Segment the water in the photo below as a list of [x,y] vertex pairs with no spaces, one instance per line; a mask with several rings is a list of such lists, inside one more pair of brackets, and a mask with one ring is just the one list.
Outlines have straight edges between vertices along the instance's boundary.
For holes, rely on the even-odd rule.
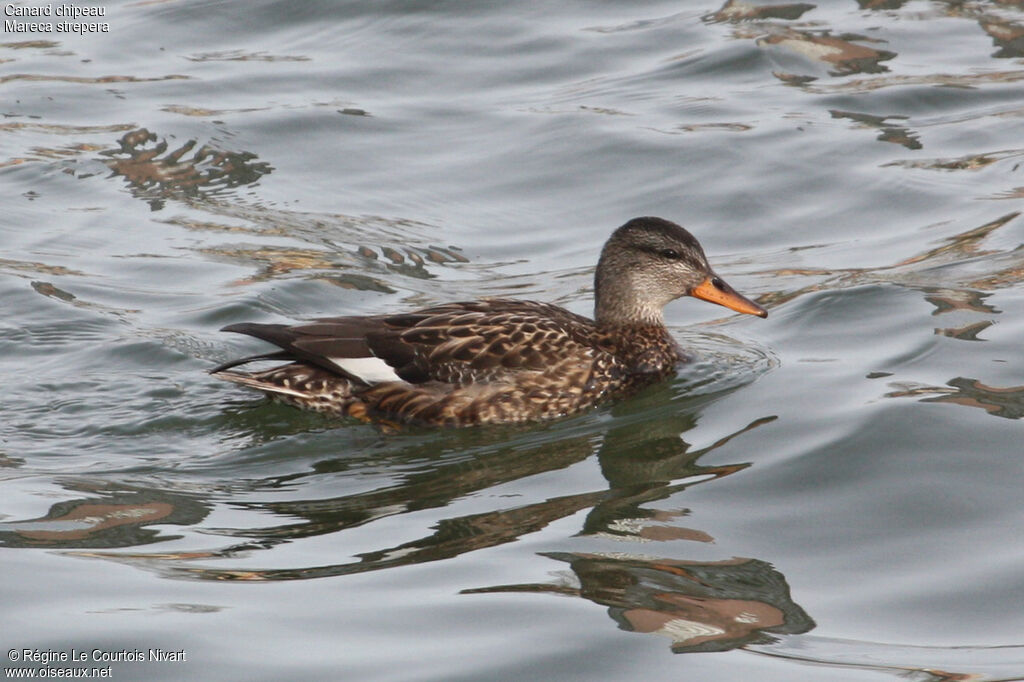
[[[896,2],[747,7],[701,3],[105,2],[107,34],[5,33],[0,43],[0,178],[4,199],[0,257],[2,410],[0,453],[3,649],[77,652],[118,679],[596,679],[923,680],[1024,678],[1022,450],[1024,279],[1023,10],[1018,2]],[[674,380],[619,404],[544,426],[388,433],[271,404],[203,373],[217,362],[257,349],[251,341],[217,333],[223,324],[390,311],[489,294],[544,299],[590,313],[592,265],[609,231],[635,215],[660,215],[690,227],[727,281],[771,309],[766,321],[685,300],[666,309],[674,334],[698,358]],[[153,649],[184,652],[185,662],[120,660]]]

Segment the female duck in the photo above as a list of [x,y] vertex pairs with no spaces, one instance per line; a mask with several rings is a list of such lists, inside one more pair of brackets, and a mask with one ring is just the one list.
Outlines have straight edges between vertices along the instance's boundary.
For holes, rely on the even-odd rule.
[[[595,321],[549,303],[505,299],[493,299],[445,304],[404,314],[326,318],[298,326],[244,323],[227,326],[222,330],[246,334],[270,342],[282,350],[232,361],[210,371],[219,378],[258,389],[288,404],[317,411],[363,419],[453,426],[534,421],[564,416],[629,393],[671,375],[684,358],[664,325],[662,308],[671,301],[687,294],[744,313],[767,317],[767,310],[736,292],[712,271],[697,240],[682,227],[657,217],[633,218],[613,233],[604,246],[595,274]],[[230,368],[255,360],[289,360],[285,365],[253,373],[233,372]]]

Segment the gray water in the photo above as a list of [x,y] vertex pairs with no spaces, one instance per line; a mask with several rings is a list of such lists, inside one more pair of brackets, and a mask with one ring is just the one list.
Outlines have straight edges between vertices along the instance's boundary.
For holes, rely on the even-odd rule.
[[[1024,447],[1024,289],[1024,7],[1018,2],[834,2],[747,8],[695,2],[220,2],[102,2],[106,33],[6,32],[0,39],[0,288],[5,314],[0,327],[0,657],[8,675],[50,651],[89,659],[49,668],[108,667],[112,679],[648,680],[1024,680]],[[543,426],[393,433],[275,405],[203,372],[218,362],[264,347],[216,330],[234,321],[290,322],[324,315],[381,313],[488,294],[547,300],[590,314],[592,269],[604,238],[636,215],[658,215],[684,224],[699,237],[720,275],[771,310],[766,321],[685,299],[665,311],[674,334],[696,359],[674,380],[621,403]],[[149,656],[150,648],[181,653],[185,661],[105,660]]]

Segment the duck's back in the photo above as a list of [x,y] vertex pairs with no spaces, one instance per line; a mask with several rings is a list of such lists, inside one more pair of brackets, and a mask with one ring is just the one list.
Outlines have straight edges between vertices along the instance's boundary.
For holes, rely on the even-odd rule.
[[297,326],[245,324],[225,328],[269,341],[283,349],[269,358],[293,360],[292,364],[251,375],[220,371],[223,378],[264,390],[286,402],[322,411],[435,424],[511,423],[560,417],[590,406],[636,382],[623,362],[615,340],[590,320],[552,304],[506,299],[492,299],[448,304],[391,316],[325,318]]

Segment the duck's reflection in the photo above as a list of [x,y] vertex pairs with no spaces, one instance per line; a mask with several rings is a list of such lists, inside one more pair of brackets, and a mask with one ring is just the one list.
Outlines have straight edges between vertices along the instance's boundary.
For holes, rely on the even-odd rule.
[[191,526],[203,520],[209,512],[209,505],[191,496],[154,489],[141,489],[85,480],[65,481],[66,489],[89,496],[54,504],[44,517],[0,522],[0,547],[75,548],[106,548],[131,547],[177,539],[182,536],[164,532],[160,528],[168,525]]
[[576,588],[545,584],[503,586],[466,590],[465,593],[500,592],[551,592],[579,596],[608,607],[608,613],[621,629],[633,632],[659,634],[670,638],[675,653],[723,651],[747,645],[775,643],[777,635],[806,633],[815,626],[814,621],[791,599],[788,585],[781,574],[765,561],[740,558],[715,562],[702,562],[632,557],[626,558],[577,553],[550,553],[545,556],[568,563],[580,586]]
[[[491,447],[486,454],[406,476],[403,482],[367,492],[326,499],[247,504],[248,511],[299,518],[300,522],[261,528],[212,531],[247,539],[222,549],[129,554],[102,551],[180,538],[159,531],[169,524],[196,525],[208,515],[211,506],[186,495],[79,481],[65,484],[89,496],[54,505],[44,518],[0,523],[0,546],[64,548],[79,556],[121,561],[174,578],[225,581],[281,581],[345,575],[440,560],[513,541],[551,523],[589,509],[579,534],[636,541],[711,540],[705,532],[675,525],[685,510],[659,508],[657,502],[689,487],[746,469],[747,464],[701,465],[698,459],[734,438],[775,419],[760,418],[705,448],[694,449],[680,436],[697,424],[693,413],[651,421],[630,421],[603,434],[593,433],[533,447]],[[542,555],[569,565],[579,586],[520,585],[470,589],[464,593],[512,591],[552,592],[579,596],[608,607],[608,613],[624,630],[669,636],[674,652],[720,651],[746,645],[773,643],[773,635],[803,633],[815,627],[812,619],[791,600],[785,578],[766,562],[750,559],[699,561],[557,552]],[[392,515],[448,506],[459,498],[524,477],[570,466],[595,452],[608,488],[549,498],[538,502],[443,519],[424,537],[356,555],[357,560],[328,565],[280,569],[196,567],[195,562],[250,560],[253,552],[311,536],[337,533]],[[285,484],[331,471],[334,461],[324,461],[314,471],[263,482],[261,486]],[[425,456],[436,443],[406,449],[403,454],[412,459]],[[488,444],[482,431],[475,436],[478,446]]]
[[[177,578],[228,580],[289,580],[359,573],[444,559],[517,540],[554,522],[589,509],[580,534],[640,540],[708,539],[701,531],[676,527],[671,521],[685,513],[675,509],[660,510],[653,504],[693,485],[723,477],[745,468],[748,464],[702,466],[698,459],[738,436],[775,419],[771,416],[757,420],[703,449],[694,449],[680,436],[697,424],[693,411],[654,420],[639,421],[627,415],[605,434],[585,429],[581,435],[524,445],[543,432],[522,431],[508,442],[498,444],[488,439],[508,438],[515,431],[469,434],[449,433],[439,437],[459,438],[457,452],[475,451],[475,456],[445,463],[443,458],[402,477],[399,481],[376,489],[332,498],[248,503],[232,502],[232,507],[294,520],[288,524],[257,528],[204,530],[247,540],[200,557],[191,552],[181,556],[163,554],[160,562],[143,561],[139,564]],[[390,516],[457,506],[460,500],[523,478],[562,469],[591,457],[596,452],[607,487],[506,507],[499,495],[494,509],[440,520],[422,537],[355,555],[358,560],[328,565],[279,569],[193,567],[187,564],[198,558],[230,559],[302,538],[353,529]],[[314,471],[258,482],[259,489],[290,488],[298,481],[344,465],[344,457],[319,463]],[[437,457],[438,442],[427,437],[393,455],[407,462]],[[147,555],[96,554],[105,558],[132,562]],[[465,440],[476,439],[475,447]]]
[[[597,445],[602,470],[611,484],[609,488],[549,498],[535,503],[440,520],[429,535],[411,541],[360,554],[356,562],[288,570],[236,570],[176,568],[171,571],[177,577],[228,580],[288,580],[357,573],[439,560],[512,541],[589,508],[582,534],[603,533],[649,539],[653,535],[671,535],[673,528],[660,526],[661,520],[675,512],[660,512],[640,506],[666,497],[697,483],[722,477],[744,468],[745,464],[703,467],[696,460],[736,436],[773,418],[760,419],[709,447],[693,451],[678,435],[695,424],[686,416],[672,426],[662,422],[652,435],[650,424],[634,424],[610,431]],[[374,491],[330,499],[250,505],[253,510],[306,519],[304,523],[238,532],[266,543],[339,531],[392,515],[446,506],[459,498],[515,480],[566,467],[594,454],[594,434],[526,448],[500,448],[474,460],[458,462],[407,477],[403,483]],[[667,428],[675,432],[666,437]]]

